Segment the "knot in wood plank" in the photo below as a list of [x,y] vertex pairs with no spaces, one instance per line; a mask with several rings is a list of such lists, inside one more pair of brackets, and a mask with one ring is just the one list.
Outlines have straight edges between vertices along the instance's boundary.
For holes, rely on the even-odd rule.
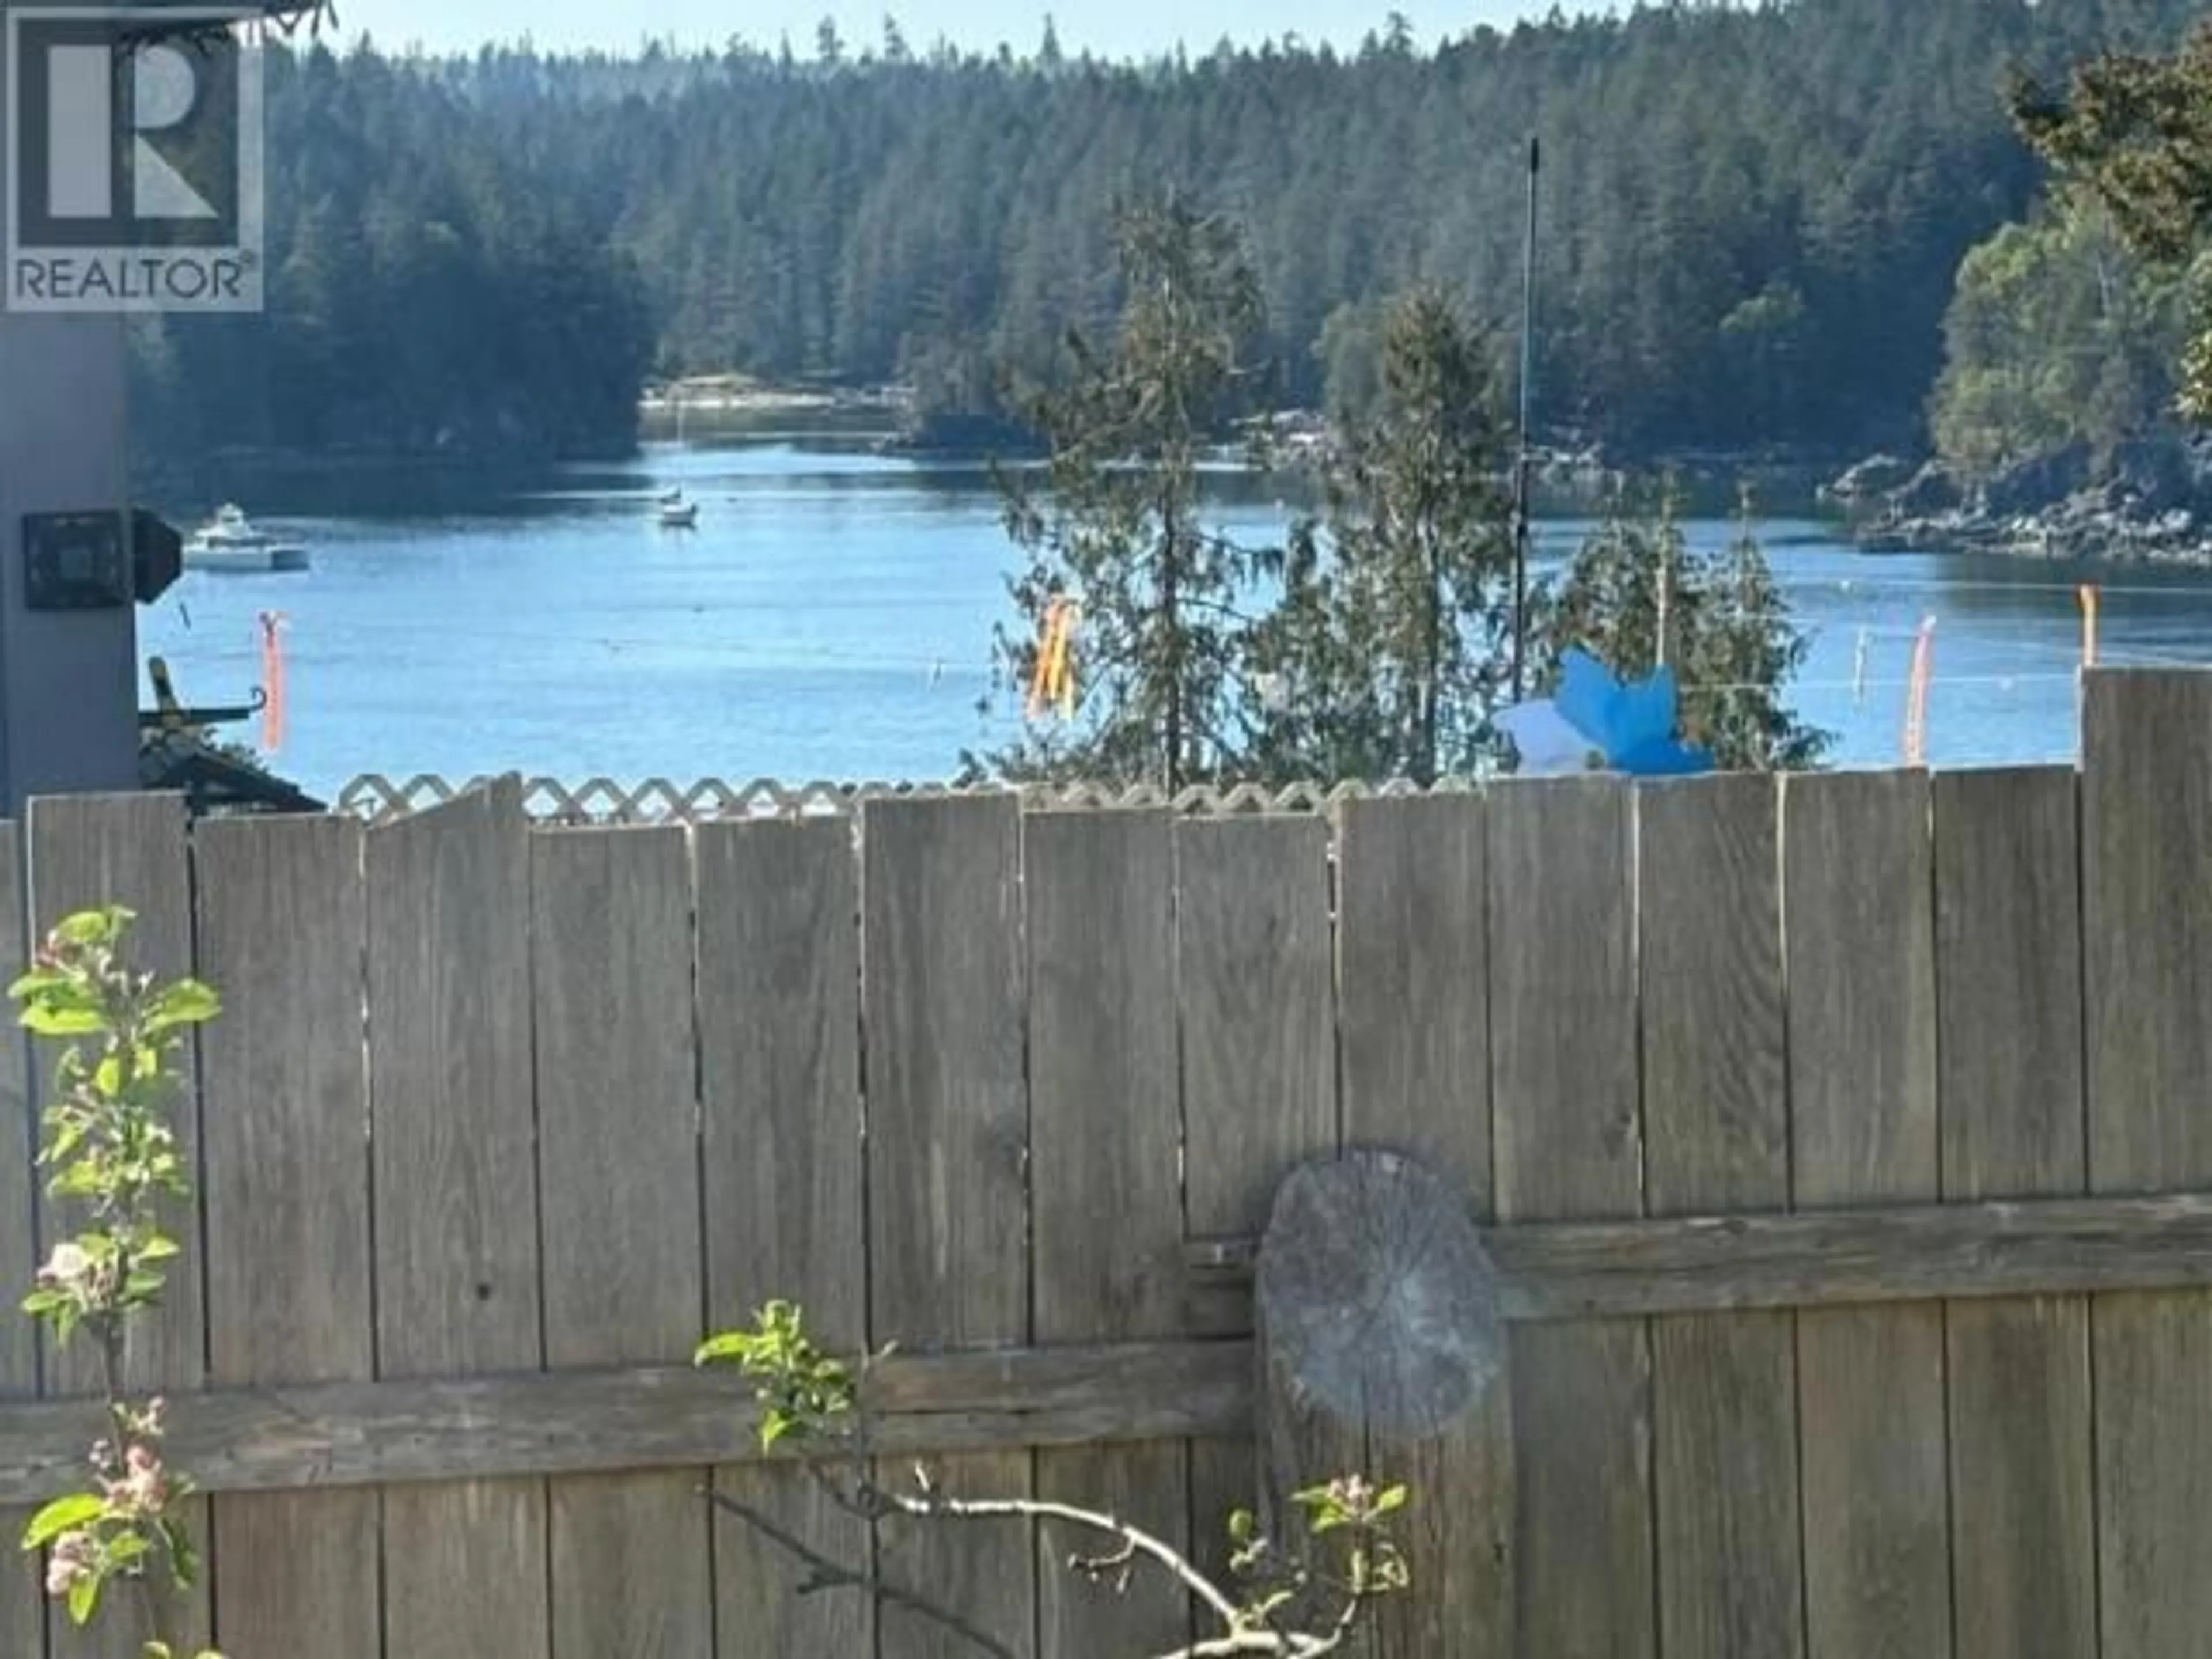
[[1261,1321],[1273,1361],[1301,1401],[1375,1434],[1412,1440],[1435,1437],[1474,1407],[1494,1382],[1504,1362],[1495,1271],[1462,1196],[1437,1175],[1400,1153],[1364,1150],[1304,1164],[1279,1187],[1259,1255],[1255,1287]]

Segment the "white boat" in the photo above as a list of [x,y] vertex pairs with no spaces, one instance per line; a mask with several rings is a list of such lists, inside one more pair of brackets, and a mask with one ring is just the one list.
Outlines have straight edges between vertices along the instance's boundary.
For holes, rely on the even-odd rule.
[[307,569],[311,561],[305,544],[283,541],[253,526],[239,507],[227,503],[183,546],[183,563],[186,568],[230,573],[279,572]]
[[696,526],[698,514],[698,504],[684,499],[681,489],[670,492],[660,499],[658,508],[659,522],[663,528],[690,528]]

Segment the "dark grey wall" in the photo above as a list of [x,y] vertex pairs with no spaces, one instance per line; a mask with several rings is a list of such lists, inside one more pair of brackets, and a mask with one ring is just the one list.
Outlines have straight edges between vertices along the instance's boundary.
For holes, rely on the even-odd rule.
[[34,794],[137,789],[138,786],[137,716],[139,697],[135,609],[34,614],[25,610],[22,515],[33,512],[122,509],[129,495],[125,337],[121,318],[0,313],[0,812],[15,817]]
[[[25,801],[36,794],[134,789],[138,787],[137,720],[138,696],[135,610],[33,614],[26,611],[21,521],[27,512],[124,509],[128,494],[126,347],[123,318],[19,313],[5,310],[5,284],[0,283],[0,813],[19,817]],[[0,170],[9,165],[8,123],[0,120]],[[6,30],[0,26],[0,76],[5,74]],[[0,22],[9,7],[0,0]]]

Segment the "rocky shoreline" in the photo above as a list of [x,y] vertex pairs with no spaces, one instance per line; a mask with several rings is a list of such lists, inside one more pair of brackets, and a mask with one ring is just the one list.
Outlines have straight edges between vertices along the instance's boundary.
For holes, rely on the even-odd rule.
[[1869,553],[1913,551],[1973,552],[2071,563],[2144,563],[2212,568],[2212,440],[2176,433],[2133,440],[2105,457],[2073,445],[1973,477],[1937,459],[1917,463],[1888,455],[1869,457],[1822,488],[1823,498],[1843,509],[1856,544]]

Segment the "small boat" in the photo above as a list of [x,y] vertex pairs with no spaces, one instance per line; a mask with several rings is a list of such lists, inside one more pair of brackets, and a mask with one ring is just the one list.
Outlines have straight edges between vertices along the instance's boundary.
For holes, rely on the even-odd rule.
[[658,509],[659,522],[663,528],[690,528],[696,526],[698,514],[698,504],[684,499],[681,489],[670,492],[660,499]]
[[254,526],[235,504],[226,504],[184,544],[181,559],[185,568],[226,573],[258,573],[305,570],[310,567],[309,551],[304,544],[283,541]]

